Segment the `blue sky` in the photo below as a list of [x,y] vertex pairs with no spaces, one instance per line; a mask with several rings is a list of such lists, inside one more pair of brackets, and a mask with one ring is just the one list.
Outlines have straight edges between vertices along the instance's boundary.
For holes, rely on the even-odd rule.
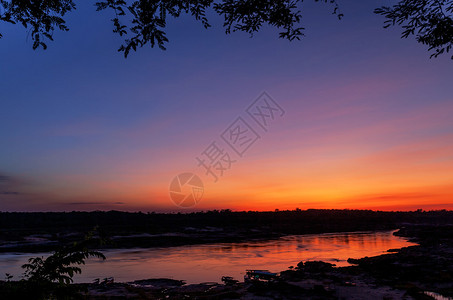
[[[405,144],[425,145],[427,139],[440,138],[435,143],[441,151],[431,157],[432,161],[445,160],[450,168],[449,138],[453,132],[453,123],[448,117],[452,107],[452,71],[449,55],[430,60],[426,47],[412,39],[400,39],[400,28],[382,29],[383,18],[374,14],[372,9],[394,1],[351,1],[339,3],[345,18],[340,21],[330,13],[332,8],[327,4],[305,2],[302,21],[306,35],[301,41],[289,42],[278,38],[278,30],[266,27],[252,38],[244,33],[224,34],[221,17],[209,14],[213,28],[204,30],[201,24],[185,16],[169,22],[167,51],[145,47],[125,58],[116,51],[122,41],[111,32],[110,12],[99,12],[88,2],[77,3],[78,9],[68,15],[69,32],[55,32],[55,42],[48,42],[49,49],[33,51],[24,28],[1,23],[0,29],[4,36],[0,43],[0,175],[10,178],[0,183],[0,210],[90,210],[95,209],[158,210],[166,211],[178,209],[168,198],[168,184],[173,176],[184,170],[198,172],[193,158],[224,130],[262,91],[266,91],[288,111],[287,115],[222,182],[212,185],[206,177],[206,194],[198,209],[231,207],[241,209],[241,199],[249,199],[247,208],[267,209],[273,206],[288,207],[359,207],[351,198],[394,193],[398,189],[387,182],[384,174],[373,174],[373,161],[363,162],[356,167],[364,172],[358,177],[369,176],[371,181],[360,185],[368,189],[358,189],[352,179],[346,183],[342,181],[342,158],[351,156],[355,159]],[[429,183],[429,189],[445,191],[435,204],[449,206],[451,176],[431,164],[429,169],[436,181]],[[420,171],[418,179],[408,180],[421,161],[411,161],[399,176],[401,191],[418,191],[424,169]],[[308,178],[317,181],[333,178],[325,183],[332,194],[323,195],[313,183],[301,188],[297,183]],[[305,154],[306,158],[300,164],[314,172],[309,177],[292,169],[289,159]],[[309,156],[309,147],[325,149],[325,156]],[[276,182],[275,193],[262,189],[262,182]],[[259,183],[250,181],[245,189],[241,184],[249,176],[260,178]],[[390,207],[407,206],[411,200],[407,199]],[[392,168],[392,161],[379,158],[387,168]],[[351,188],[341,189],[333,182],[341,182]],[[365,132],[358,137],[354,134],[361,126]],[[413,205],[427,206],[430,199]],[[374,203],[370,207],[388,207]]]

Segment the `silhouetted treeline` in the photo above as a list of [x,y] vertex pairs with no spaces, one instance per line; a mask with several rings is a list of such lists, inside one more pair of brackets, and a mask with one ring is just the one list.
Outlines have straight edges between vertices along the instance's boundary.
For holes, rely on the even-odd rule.
[[[406,223],[421,224],[453,224],[453,211],[442,210],[438,211],[388,212],[365,210],[320,210],[311,209],[305,210],[263,212],[233,212],[229,210],[171,214],[167,213],[131,213],[118,211],[25,213],[15,212],[0,212],[0,239],[4,244],[8,241],[26,241],[13,249],[19,251],[30,246],[25,243],[30,235],[44,236],[49,244],[67,242],[77,238],[97,226],[102,234],[113,239],[115,247],[144,246],[148,247],[213,242],[230,242],[241,241],[253,238],[264,238],[275,237],[287,234],[298,234],[395,229],[402,226]],[[0,243],[0,251],[4,251]]]

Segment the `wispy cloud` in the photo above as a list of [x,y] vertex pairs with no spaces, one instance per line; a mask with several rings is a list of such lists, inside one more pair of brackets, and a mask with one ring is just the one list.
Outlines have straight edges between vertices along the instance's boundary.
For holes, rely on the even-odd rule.
[[17,192],[3,191],[4,192],[0,192],[0,195],[18,195],[21,193]]
[[13,179],[11,177],[6,175],[0,174],[0,184],[9,182]]
[[78,202],[70,202],[65,204],[70,205],[113,205],[120,205],[125,204],[122,202],[103,202],[97,201],[99,202],[93,201],[87,201],[85,202],[82,201]]

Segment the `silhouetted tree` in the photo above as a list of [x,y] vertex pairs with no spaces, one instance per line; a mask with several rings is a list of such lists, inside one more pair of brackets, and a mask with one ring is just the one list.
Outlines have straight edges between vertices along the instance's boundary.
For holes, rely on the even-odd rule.
[[47,258],[39,257],[30,258],[28,263],[22,266],[25,270],[25,278],[31,281],[38,282],[47,282],[51,283],[56,282],[62,284],[67,284],[72,283],[74,274],[81,274],[81,268],[75,265],[85,264],[85,260],[91,257],[96,257],[104,259],[106,258],[101,252],[84,249],[75,249],[73,247],[60,250],[55,252]]
[[[29,30],[33,41],[33,49],[37,49],[39,47],[48,48],[44,41],[46,39],[53,40],[53,33],[56,28],[66,32],[70,29],[65,25],[65,21],[63,18],[66,13],[76,8],[75,3],[71,0],[32,0],[28,1],[16,0],[0,0],[0,21],[8,22],[14,24],[19,23]],[[0,32],[0,38],[2,38],[2,34]]]
[[404,30],[402,34],[403,39],[415,34],[417,42],[430,46],[428,51],[435,50],[431,57],[436,57],[445,52],[449,52],[452,47],[453,41],[453,0],[433,0],[429,1],[423,0],[405,0],[400,2],[392,7],[383,7],[375,9],[375,13],[385,16],[387,19],[384,27],[386,28],[392,25],[400,25]]
[[[300,26],[301,16],[299,5],[304,0],[250,0],[246,1],[230,0],[215,1],[211,0],[158,0],[154,1],[146,0],[127,1],[123,0],[105,0],[96,3],[97,11],[111,9],[113,13],[112,21],[114,27],[113,32],[122,36],[128,36],[118,50],[127,57],[130,51],[148,44],[152,47],[157,46],[164,50],[168,39],[165,32],[167,17],[178,17],[182,14],[190,14],[206,28],[210,27],[206,14],[206,9],[211,8],[218,14],[224,17],[224,26],[227,34],[236,31],[243,31],[252,35],[260,30],[263,25],[270,25],[281,30],[279,37],[291,40],[302,38],[304,28]],[[452,45],[453,36],[452,32],[453,24],[452,20],[453,0],[401,0],[395,6],[376,8],[375,13],[386,16],[385,27],[392,25],[399,25],[403,27],[403,38],[415,34],[418,42],[428,45],[430,50],[435,50],[434,57],[450,50]],[[21,23],[25,28],[29,28],[29,32],[33,41],[33,49],[40,47],[47,49],[46,39],[53,40],[53,33],[55,29],[68,30],[63,17],[69,12],[77,8],[73,0],[0,0],[0,21],[9,22],[14,24]],[[343,15],[337,11],[339,7],[336,0],[313,0],[317,2],[324,2],[332,5],[334,14],[340,19]],[[132,17],[130,22],[125,21],[126,16]]]
[[55,251],[48,258],[40,257],[30,258],[27,264],[21,267],[25,269],[24,278],[18,281],[11,281],[12,276],[6,273],[6,281],[0,281],[0,299],[7,299],[84,299],[80,293],[82,287],[75,285],[71,285],[75,274],[81,273],[81,269],[78,266],[85,263],[85,260],[91,257],[95,257],[105,259],[105,257],[100,251],[91,250],[92,248],[103,244],[103,240],[94,236],[94,231],[92,231],[81,241],[74,242]]

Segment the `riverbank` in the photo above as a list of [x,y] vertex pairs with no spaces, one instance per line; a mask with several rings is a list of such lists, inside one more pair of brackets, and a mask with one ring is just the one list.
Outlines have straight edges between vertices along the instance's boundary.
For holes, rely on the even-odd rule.
[[350,261],[354,266],[338,268],[328,263],[318,262],[299,263],[297,267],[292,270],[282,271],[278,281],[267,283],[239,283],[231,285],[205,283],[207,284],[183,285],[181,281],[165,280],[153,280],[114,284],[109,287],[89,284],[81,286],[86,289],[85,296],[90,299],[102,299],[120,297],[130,297],[140,299],[302,299],[433,299],[430,295],[439,295],[438,299],[447,299],[453,296],[453,226],[447,225],[409,225],[400,230],[396,234],[410,239],[420,245],[407,247],[399,250],[392,250],[387,254],[374,257],[368,257]]
[[[320,260],[342,266],[349,266],[348,259],[379,255],[391,248],[397,249],[413,245],[406,238],[398,237],[392,234],[393,231],[378,231],[292,235],[276,239],[257,240],[240,243],[220,243],[178,246],[174,247],[150,248],[116,249],[102,251],[106,257],[105,261],[98,259],[88,259],[82,269],[82,273],[74,276],[74,283],[89,283],[98,278],[114,277],[116,282],[127,282],[142,278],[164,278],[184,279],[188,284],[204,282],[220,282],[221,276],[231,276],[236,279],[242,280],[246,269],[267,269],[273,272],[279,272],[297,264],[300,260]],[[29,254],[7,253],[0,255],[0,274],[10,273],[14,280],[20,279],[23,271],[20,265],[37,256],[49,257],[52,253]]]
[[[447,297],[453,297],[453,225],[408,225],[396,233],[410,239],[420,245],[407,247],[399,250],[392,250],[387,254],[359,259],[349,260],[356,265],[345,267],[336,267],[330,264],[322,262],[300,262],[293,270],[285,270],[280,273],[279,279],[274,282],[238,283],[229,285],[214,283],[186,284],[182,281],[169,279],[155,279],[143,280],[126,283],[92,284],[74,284],[69,286],[76,291],[70,299],[125,299],[287,299],[434,299],[428,293],[433,293]],[[0,288],[7,284],[14,285],[20,283],[10,283],[0,282]]]
[[228,210],[178,214],[150,213],[133,213],[114,211],[106,212],[16,213],[0,212],[0,252],[31,253],[49,252],[71,243],[83,240],[85,235],[94,228],[103,240],[99,250],[141,248],[168,247],[217,243],[227,243],[248,242],[252,240],[265,240],[289,235],[312,234],[336,232],[377,231],[399,228],[405,224],[436,224],[440,221],[444,224],[453,224],[453,211],[437,211],[389,212],[365,210],[318,210],[314,209],[302,210],[297,209],[290,211],[254,212],[235,212]]

